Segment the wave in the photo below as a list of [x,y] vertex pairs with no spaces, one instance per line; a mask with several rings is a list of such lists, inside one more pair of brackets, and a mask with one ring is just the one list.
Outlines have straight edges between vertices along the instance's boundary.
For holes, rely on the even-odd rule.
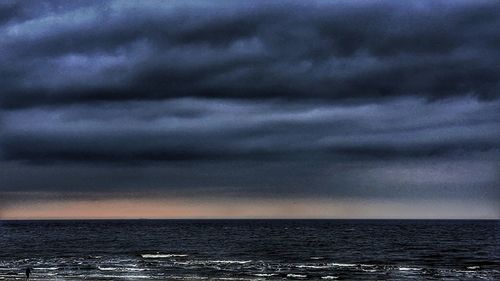
[[192,275],[188,276],[180,276],[172,275],[168,275],[164,277],[168,279],[167,280],[171,279],[182,280],[204,280],[209,279],[209,277],[203,276],[196,276]]
[[480,266],[468,266],[467,269],[475,270],[476,269],[480,269]]
[[254,276],[261,277],[269,277],[278,275],[279,274],[271,273],[257,273],[253,274]]
[[144,271],[147,269],[137,268],[126,268],[126,271],[135,272]]
[[287,274],[287,277],[290,278],[307,278],[307,275],[299,274]]
[[236,277],[220,277],[215,280],[237,280],[246,281],[250,280],[248,278]]
[[90,279],[94,278],[98,278],[98,280],[102,280],[102,278],[106,278],[121,279],[125,278],[130,280],[137,279],[151,279],[151,276],[143,275],[129,275],[125,276],[121,275],[106,275],[94,274],[90,274],[92,275],[87,275],[81,276],[85,279],[90,278]]
[[210,260],[206,262],[210,263],[227,264],[245,264],[250,263],[253,261],[251,260]]
[[56,267],[35,267],[32,269],[37,270],[43,270],[41,271],[46,270],[57,270],[60,268]]
[[164,254],[157,253],[153,254],[140,254],[141,257],[147,259],[163,258],[180,257],[186,257],[189,255],[185,254]]
[[337,279],[340,277],[334,276],[325,276],[321,277],[321,279]]
[[339,267],[355,267],[359,266],[357,264],[343,263],[331,263],[328,265]]
[[364,272],[377,272],[377,270],[375,269],[362,269],[364,268],[360,269]]
[[320,269],[324,269],[332,267],[329,265],[297,265],[294,267],[299,268],[303,268]]
[[119,269],[120,268],[110,267],[104,267],[98,266],[98,269],[102,271],[114,271]]
[[420,268],[404,267],[403,267],[402,267],[397,268],[401,271],[418,271],[423,269]]

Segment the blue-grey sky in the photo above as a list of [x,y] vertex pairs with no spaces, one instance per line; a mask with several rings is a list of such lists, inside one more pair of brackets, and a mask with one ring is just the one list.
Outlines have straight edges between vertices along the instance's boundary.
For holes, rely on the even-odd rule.
[[[441,203],[444,217],[500,217],[500,32],[500,2],[491,1],[1,1],[0,14],[0,216],[14,206],[32,207],[47,202],[97,202],[105,200],[178,200],[193,202],[249,202],[248,207],[264,200],[285,200],[288,205],[341,204],[373,204],[356,216],[394,217],[408,204],[413,206],[404,217],[422,217],[431,205],[438,218]],[[319,211],[318,217],[349,217],[347,212]],[[270,210],[269,216],[281,217],[285,211]],[[379,206],[380,201],[398,205],[392,209]],[[261,214],[245,210],[245,216]]]

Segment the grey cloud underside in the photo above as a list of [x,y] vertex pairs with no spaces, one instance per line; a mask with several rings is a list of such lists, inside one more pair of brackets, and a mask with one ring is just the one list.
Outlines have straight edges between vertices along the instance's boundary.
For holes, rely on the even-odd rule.
[[418,99],[402,98],[375,104],[349,105],[342,104],[269,101],[251,102],[205,99],[183,99],[160,102],[124,102],[49,108],[32,108],[4,111],[4,122],[0,146],[4,154],[0,169],[1,190],[3,202],[17,202],[21,200],[71,199],[184,197],[205,198],[356,198],[379,199],[412,198],[496,201],[500,195],[497,190],[500,148],[497,141],[500,137],[498,113],[500,102],[477,101],[471,98],[429,102]]
[[403,99],[378,104],[348,105],[269,102],[239,102],[220,100],[181,99],[162,102],[133,102],[51,109],[31,109],[8,111],[3,117],[5,124],[0,144],[6,160],[24,160],[37,162],[66,161],[117,162],[140,163],[146,161],[221,161],[246,159],[259,161],[290,160],[343,161],[357,159],[388,159],[454,156],[475,153],[497,153],[500,149],[499,102],[480,102],[469,99],[428,103],[421,100]]
[[40,166],[22,166],[14,163],[2,164],[0,172],[3,184],[1,201],[40,200],[87,199],[96,200],[104,198],[174,198],[179,197],[227,199],[236,198],[281,198],[285,199],[302,198],[344,198],[389,199],[481,200],[486,203],[497,202],[500,196],[495,184],[498,180],[495,174],[498,164],[491,161],[452,161],[435,159],[428,161],[406,161],[395,163],[380,161],[359,163],[353,162],[349,164],[341,163],[295,162],[272,162],[252,163],[243,161],[180,163],[173,165],[163,165],[131,167],[127,166],[112,166],[105,169],[101,166],[84,165],[74,166],[62,165]]
[[54,1],[45,3],[30,2],[2,7],[0,14],[13,14],[3,18],[0,33],[3,39],[0,48],[2,94],[0,104],[4,108],[100,101],[159,99],[187,97],[260,99],[264,98],[349,100],[411,95],[435,99],[460,95],[470,95],[489,100],[498,98],[500,69],[497,62],[500,58],[500,4],[494,1],[448,3],[443,1],[371,2],[356,2],[342,1],[334,3],[317,2],[306,5],[299,2],[219,2],[214,4],[190,2],[75,2],[70,5]]

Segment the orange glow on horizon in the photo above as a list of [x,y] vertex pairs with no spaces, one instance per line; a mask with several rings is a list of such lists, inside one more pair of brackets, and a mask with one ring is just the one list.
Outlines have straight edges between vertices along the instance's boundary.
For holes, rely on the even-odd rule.
[[438,202],[434,201],[410,202],[399,202],[364,200],[232,200],[169,200],[141,199],[137,200],[120,199],[116,200],[104,200],[90,201],[80,200],[21,203],[0,210],[0,219],[131,219],[144,218],[148,219],[177,218],[369,218],[499,218],[498,210],[495,206],[476,203],[453,201]]

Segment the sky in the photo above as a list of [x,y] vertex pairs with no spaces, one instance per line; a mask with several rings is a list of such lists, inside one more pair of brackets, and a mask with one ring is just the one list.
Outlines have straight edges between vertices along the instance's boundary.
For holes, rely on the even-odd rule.
[[500,1],[87,1],[4,1],[0,3],[0,219],[77,218],[500,218],[500,15]]

